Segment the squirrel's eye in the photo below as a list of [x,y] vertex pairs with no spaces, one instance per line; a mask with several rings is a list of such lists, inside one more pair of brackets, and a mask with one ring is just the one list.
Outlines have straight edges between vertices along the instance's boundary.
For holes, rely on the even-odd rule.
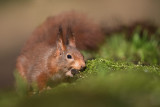
[[69,59],[72,59],[72,56],[71,55],[67,55],[68,60]]

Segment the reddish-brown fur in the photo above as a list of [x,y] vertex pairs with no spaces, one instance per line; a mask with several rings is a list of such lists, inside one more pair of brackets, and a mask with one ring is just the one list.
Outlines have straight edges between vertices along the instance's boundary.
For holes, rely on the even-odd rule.
[[85,50],[93,50],[97,49],[99,45],[104,39],[104,35],[103,35],[99,25],[93,22],[94,21],[90,19],[84,14],[80,14],[73,11],[71,12],[66,12],[61,14],[57,16],[53,16],[49,17],[46,21],[35,30],[32,35],[27,42],[23,49],[23,51],[30,49],[32,47],[38,43],[44,42],[47,43],[52,44],[50,45],[55,44],[55,43],[57,36],[57,29],[60,24],[63,26],[68,26],[68,24],[72,26],[72,29],[76,36],[76,45],[78,49]]
[[47,74],[43,72],[37,77],[37,83],[39,84],[37,84],[40,90],[42,90],[45,86],[46,88],[46,83],[48,80]]
[[[40,26],[35,30],[29,39],[24,46],[22,50],[20,55],[17,60],[17,68],[23,78],[24,77],[30,84],[33,80],[37,82],[39,88],[42,89],[46,86],[46,83],[50,77],[51,77],[60,70],[65,68],[61,68],[61,62],[55,62],[59,59],[58,58],[57,56],[61,53],[56,48],[56,44],[58,31],[58,27],[61,25],[64,29],[64,30],[63,34],[66,35],[67,33],[67,27],[70,26],[75,36],[75,41],[70,40],[72,44],[76,43],[76,47],[79,49],[86,49],[90,50],[97,49],[98,45],[103,41],[104,37],[102,34],[100,27],[85,16],[86,15],[75,13],[77,12],[70,12],[66,13],[63,13],[57,16],[50,17]],[[83,66],[84,66],[84,62],[83,58],[78,51],[73,51],[73,56],[77,62]],[[77,69],[80,69],[81,65],[80,67],[79,65]]]

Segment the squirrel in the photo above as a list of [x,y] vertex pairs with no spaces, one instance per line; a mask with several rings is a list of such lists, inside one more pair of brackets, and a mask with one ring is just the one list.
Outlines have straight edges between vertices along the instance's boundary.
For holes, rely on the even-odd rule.
[[36,29],[25,44],[21,51],[21,52],[17,59],[16,67],[21,76],[25,79],[26,79],[29,84],[36,82],[40,90],[45,89],[43,88],[47,87],[47,82],[50,80],[60,79],[68,77],[72,77],[76,74],[77,74],[79,70],[83,69],[85,66],[85,61],[83,56],[80,52],[79,50],[92,50],[97,49],[99,44],[104,40],[103,34],[99,26],[89,19],[83,14],[80,14],[76,12],[72,11],[73,12],[68,12],[60,14],[61,15],[53,16],[49,17],[45,22]]

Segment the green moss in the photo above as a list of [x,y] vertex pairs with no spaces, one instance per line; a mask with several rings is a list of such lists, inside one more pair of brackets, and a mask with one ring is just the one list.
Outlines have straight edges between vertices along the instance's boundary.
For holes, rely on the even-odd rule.
[[135,65],[131,63],[117,62],[105,59],[94,59],[96,60],[91,60],[87,62],[87,69],[82,73],[78,75],[78,79],[71,83],[62,83],[50,90],[45,91],[38,95],[33,96],[29,98],[25,98],[19,103],[20,105],[18,106],[26,106],[26,107],[34,105],[40,107],[45,105],[46,106],[70,106],[74,107],[74,106],[78,107],[85,106],[90,106],[94,107],[99,106],[131,106],[138,107],[146,106],[144,107],[153,106],[160,106],[160,84],[159,86],[160,78],[160,74],[159,76],[160,68],[157,66],[149,66]]
[[20,97],[21,96],[26,95],[28,90],[27,81],[21,77],[17,70],[14,71],[15,82],[15,86],[16,90]]
[[143,66],[140,64],[136,65],[132,63],[121,62],[119,61],[114,61],[102,58],[100,58],[93,60],[87,60],[87,67],[85,71],[79,74],[74,78],[72,78],[73,82],[67,82],[67,81],[60,83],[49,90],[46,90],[38,94],[30,96],[25,91],[27,88],[24,81],[22,83],[22,78],[15,74],[16,78],[17,84],[22,84],[17,87],[19,87],[16,92],[5,93],[1,94],[1,98],[0,103],[1,106],[8,106],[12,105],[17,107],[17,106],[21,107],[21,106],[25,107],[34,106],[42,107],[43,106],[69,106],[73,107],[90,106],[94,107],[99,106],[127,106],[139,107],[146,106],[144,107],[155,106],[160,106],[160,84],[159,86],[160,80],[160,70],[159,66]]

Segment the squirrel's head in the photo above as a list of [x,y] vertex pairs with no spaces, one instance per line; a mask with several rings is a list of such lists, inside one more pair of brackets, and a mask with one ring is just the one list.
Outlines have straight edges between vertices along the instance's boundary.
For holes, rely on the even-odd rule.
[[[59,31],[58,36],[56,43],[56,62],[55,62],[57,66],[58,70],[58,72],[59,72],[65,75],[66,76],[74,77],[72,76],[76,74],[79,72],[79,71],[85,67],[85,63],[83,55],[80,53],[76,47],[75,40],[75,36],[72,31],[70,27],[67,28],[66,33],[64,33],[63,34],[62,27],[59,27]],[[65,34],[65,36],[63,35]]]

